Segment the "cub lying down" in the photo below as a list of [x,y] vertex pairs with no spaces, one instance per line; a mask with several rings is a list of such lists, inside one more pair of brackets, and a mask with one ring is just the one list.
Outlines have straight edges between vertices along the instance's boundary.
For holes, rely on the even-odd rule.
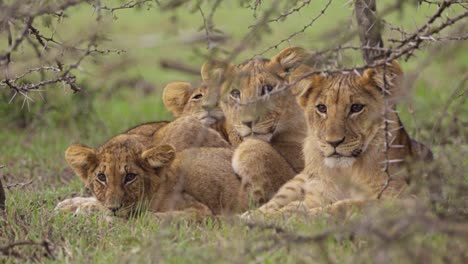
[[57,206],[57,210],[68,211],[87,210],[91,211],[100,210],[111,212],[117,216],[126,216],[144,209],[154,212],[183,211],[195,211],[202,214],[216,214],[238,212],[247,210],[247,200],[239,193],[241,181],[231,168],[232,151],[225,148],[192,148],[176,152],[173,146],[165,144],[152,147],[152,138],[136,134],[123,134],[110,139],[107,143],[96,149],[77,144],[72,145],[66,150],[65,159],[91,192],[95,198],[74,198],[63,201]]

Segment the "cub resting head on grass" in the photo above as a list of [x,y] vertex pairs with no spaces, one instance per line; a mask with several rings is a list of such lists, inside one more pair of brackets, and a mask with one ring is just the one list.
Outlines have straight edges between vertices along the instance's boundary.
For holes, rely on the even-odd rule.
[[[155,138],[165,138],[161,134],[170,134],[174,136],[181,132],[182,125],[187,121],[192,129],[198,121],[193,118],[187,117],[162,126],[157,123],[143,125],[132,129],[125,133],[112,138],[106,143],[96,149],[77,144],[72,145],[66,150],[65,155],[67,162],[92,193],[95,198],[86,198],[78,197],[65,200],[58,204],[57,210],[72,212],[85,211],[106,211],[118,216],[126,216],[141,209],[146,209],[153,212],[186,211],[190,212],[194,211],[201,214],[215,214],[241,212],[247,209],[247,197],[240,194],[241,181],[231,168],[232,149],[226,148],[227,142],[220,143],[219,147],[214,147],[212,143],[218,140],[219,135],[211,130],[201,126],[205,142],[198,142],[198,146],[208,145],[212,147],[186,148],[185,136],[180,140],[176,137],[166,137],[166,141],[155,141]],[[173,141],[179,148],[163,143]],[[156,131],[151,131],[152,126]]]
[[295,71],[292,77],[297,83],[296,90],[300,92],[297,99],[306,116],[308,131],[304,146],[305,169],[282,187],[269,202],[259,208],[258,212],[267,213],[302,210],[312,214],[326,210],[332,213],[342,212],[355,206],[359,207],[372,200],[382,197],[398,198],[409,180],[405,165],[408,160],[421,159],[431,159],[432,153],[425,146],[411,139],[405,130],[395,109],[395,103],[402,94],[400,90],[402,76],[402,72],[397,62],[392,62],[379,67],[366,69],[358,75],[353,73],[345,74],[341,73],[327,74],[316,73],[304,78],[305,74],[313,70],[303,65]]

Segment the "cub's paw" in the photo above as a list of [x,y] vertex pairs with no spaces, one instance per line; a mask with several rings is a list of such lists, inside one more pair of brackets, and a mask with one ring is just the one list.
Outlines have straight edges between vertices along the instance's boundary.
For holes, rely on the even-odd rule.
[[247,211],[241,214],[240,217],[241,219],[246,220],[251,220],[253,217],[254,211],[252,210],[248,210],[250,211]]
[[264,217],[266,214],[267,213],[262,210],[258,209],[254,210],[250,210],[245,212],[240,215],[240,218],[244,220],[251,220],[255,218],[262,217]]
[[54,210],[57,211],[67,212],[75,214],[88,214],[94,212],[105,212],[106,210],[97,200],[96,198],[92,197],[76,197],[72,198],[66,199],[58,203]]

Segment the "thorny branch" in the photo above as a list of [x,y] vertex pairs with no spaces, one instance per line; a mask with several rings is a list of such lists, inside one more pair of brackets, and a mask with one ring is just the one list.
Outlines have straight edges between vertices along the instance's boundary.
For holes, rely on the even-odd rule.
[[52,245],[48,240],[44,240],[40,242],[38,242],[29,240],[27,241],[21,241],[12,243],[5,246],[0,247],[0,253],[4,255],[5,256],[9,256],[25,260],[34,260],[34,256],[25,256],[17,251],[15,249],[19,247],[26,246],[38,246],[42,247],[45,251],[46,256],[53,259],[54,257],[53,251],[52,249]]
[[256,56],[260,56],[273,49],[277,49],[279,45],[280,45],[290,40],[295,37],[295,36],[304,32],[314,24],[318,19],[324,15],[327,9],[328,9],[332,2],[333,1],[329,0],[324,7],[319,13],[318,15],[311,19],[311,21],[307,24],[299,31],[293,33],[286,38],[283,39],[273,45],[269,47],[257,54],[256,55]]
[[[8,34],[8,46],[4,51],[0,51],[0,68],[4,74],[0,80],[0,86],[9,87],[13,92],[10,102],[20,93],[24,98],[24,102],[33,101],[27,94],[31,91],[53,84],[63,83],[69,86],[72,91],[77,92],[81,90],[76,81],[76,77],[73,71],[79,68],[84,60],[88,57],[113,53],[120,54],[122,50],[100,49],[98,47],[101,31],[89,35],[88,40],[83,40],[74,45],[65,44],[54,37],[56,26],[50,37],[42,34],[33,22],[44,16],[51,16],[57,18],[56,24],[60,24],[65,16],[64,12],[69,8],[83,3],[92,4],[89,0],[67,0],[46,4],[42,3],[29,5],[22,1],[17,1],[9,5],[0,2],[0,24]],[[14,63],[22,61],[21,54],[18,49],[27,44],[31,46],[39,63],[20,72],[11,67]],[[136,7],[148,2],[156,2],[148,0],[144,1],[131,1],[115,7],[100,6],[100,8],[113,12],[118,10]],[[18,34],[14,37],[13,27],[22,27]],[[72,63],[69,58],[74,53],[77,59]],[[87,48],[80,47],[81,43],[88,41]],[[40,78],[37,82],[35,76],[39,72]]]

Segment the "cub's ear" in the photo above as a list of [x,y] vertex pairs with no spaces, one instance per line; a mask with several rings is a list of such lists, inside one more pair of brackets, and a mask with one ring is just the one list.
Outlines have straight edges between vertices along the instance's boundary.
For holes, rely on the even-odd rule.
[[287,73],[292,71],[302,64],[302,63],[308,56],[308,55],[305,49],[298,47],[290,47],[284,49],[276,55],[271,59],[271,63],[272,63],[277,67],[279,66],[281,70],[279,71],[285,72]]
[[359,84],[364,87],[369,86],[374,86],[384,91],[386,95],[391,97],[396,98],[402,95],[401,87],[403,78],[403,73],[400,66],[395,60],[384,65],[373,68],[369,68],[364,71],[360,79]]
[[147,150],[142,153],[142,159],[146,161],[151,167],[156,168],[157,168],[170,165],[170,163],[174,160],[175,156],[175,150],[173,146],[172,145],[164,144],[165,145],[160,145],[156,147],[151,148]]
[[189,100],[190,97],[194,90],[191,84],[187,82],[173,82],[168,84],[167,84],[163,91],[163,102],[165,106],[174,116],[174,117],[178,117],[183,114],[184,108]]
[[73,144],[66,149],[65,154],[65,158],[67,162],[75,173],[79,176],[82,181],[86,184],[88,183],[88,174],[91,169],[97,166],[98,162],[97,156],[95,150],[84,145],[77,144]]
[[312,68],[306,67],[301,66],[293,73],[291,79],[293,82],[297,82],[295,86],[293,87],[292,91],[296,96],[297,103],[304,109],[306,109],[309,102],[309,98],[313,91],[317,89],[323,83],[324,77],[319,73],[315,73],[310,76],[306,77],[305,76],[307,73],[312,71]]
[[227,62],[217,61],[211,61],[203,64],[201,68],[201,72],[202,80],[206,83],[220,82],[234,70],[235,66],[235,65],[232,64]]

